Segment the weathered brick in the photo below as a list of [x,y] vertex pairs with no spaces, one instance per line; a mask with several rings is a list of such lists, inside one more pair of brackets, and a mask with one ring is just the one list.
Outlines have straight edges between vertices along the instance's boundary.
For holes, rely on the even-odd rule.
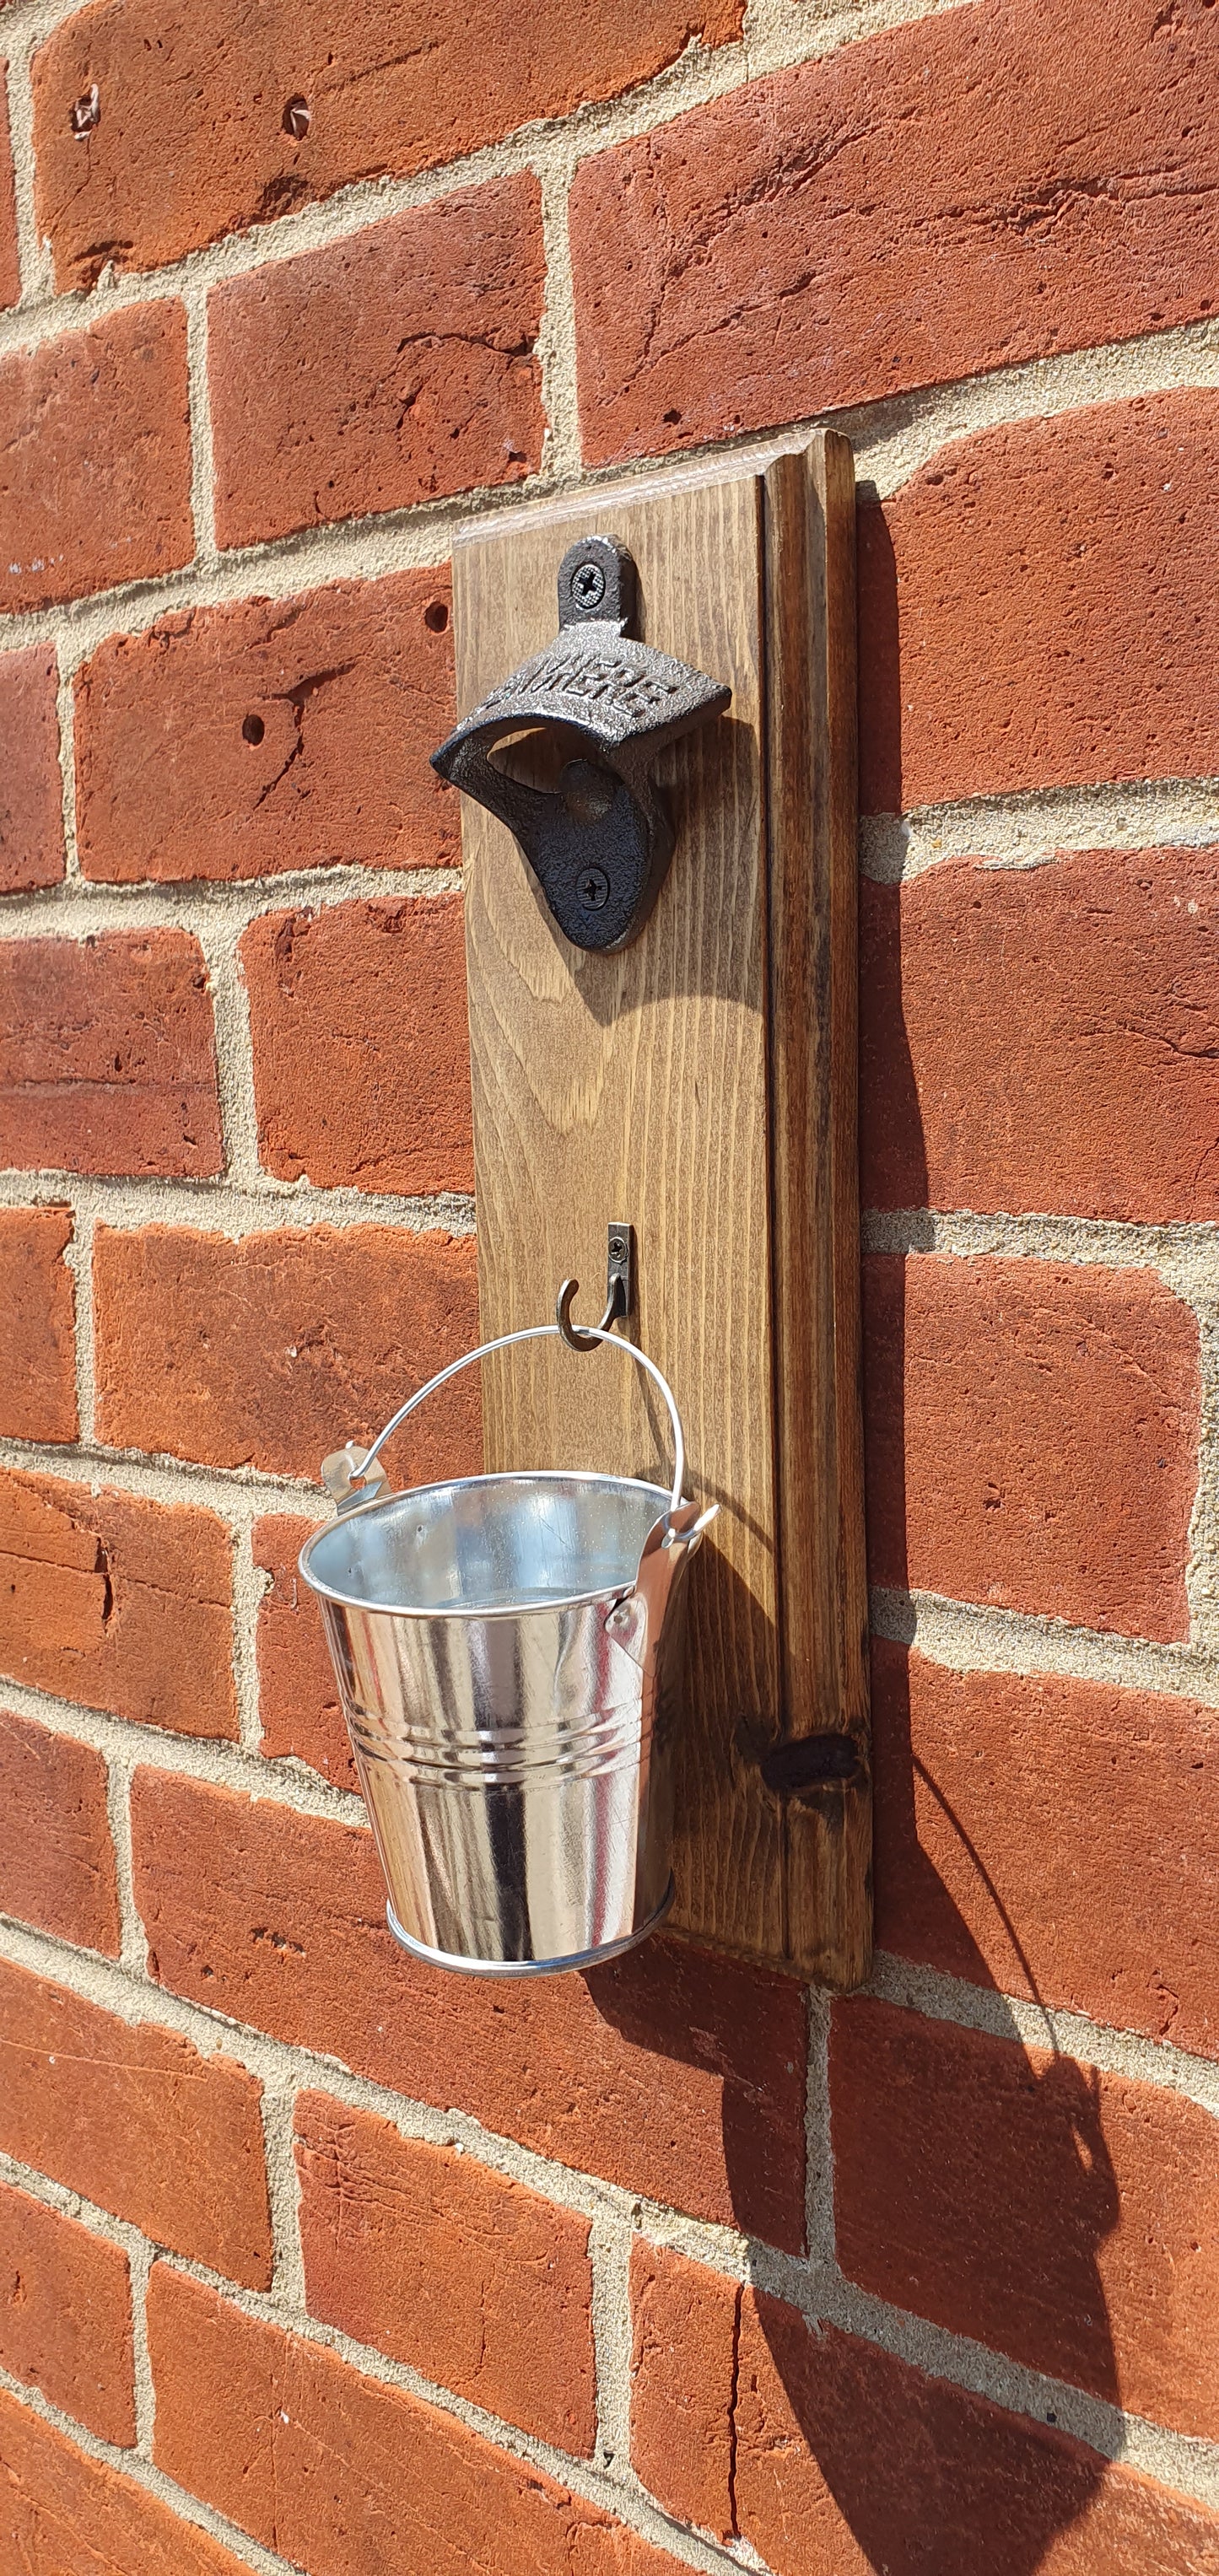
[[180,2483],[257,2539],[315,2576],[467,2576],[471,2566],[526,2568],[531,2576],[676,2576],[676,2562],[533,2465],[501,2451],[457,2420],[401,2391],[362,2376],[333,2353],[244,2314],[211,2290],[158,2263],[149,2282],[149,2333],[156,2397],[155,2458]]
[[[710,47],[739,35],[743,0],[658,0],[644,12],[624,13],[607,0],[591,0],[575,15],[558,0],[542,0],[519,36],[446,0],[440,8],[416,0],[395,12],[391,44],[377,0],[281,0],[237,18],[218,0],[167,12],[145,0],[110,5],[81,9],[58,27],[36,57],[34,74],[39,228],[52,239],[60,286],[91,284],[105,263],[146,270],[228,233],[274,218],[350,182],[383,173],[404,174],[453,161],[537,118],[563,116],[585,102],[612,97],[673,63],[693,36]],[[85,154],[70,128],[71,105],[96,84],[101,113]],[[296,101],[308,110],[308,131],[298,140],[286,111]]]
[[18,301],[20,293],[20,272],[14,179],[10,141],[7,102],[7,62],[0,60],[0,306],[10,306]]
[[1212,312],[1218,234],[1212,200],[1219,171],[1219,34],[1203,0],[1179,0],[1169,20],[1154,0],[1114,0],[1103,20],[1057,13],[1043,0],[977,0],[977,4],[893,29],[732,93],[583,164],[571,192],[582,419],[590,463],[710,440],[1081,346],[1167,328]]
[[700,2263],[636,2237],[630,2252],[630,2294],[632,2329],[631,2392],[631,2463],[646,2488],[676,2517],[726,2540],[738,2537],[733,2492],[734,2395],[740,2339],[742,2291],[738,2283]]
[[33,889],[61,880],[65,867],[57,705],[58,661],[53,646],[38,645],[0,656],[0,738],[6,749],[0,776],[0,894]]
[[10,1437],[55,1443],[75,1440],[78,1429],[75,1374],[74,1288],[63,1254],[74,1233],[71,1211],[60,1207],[0,1209],[0,1342],[7,1359],[0,1385],[0,1431]]
[[213,1513],[61,1480],[14,1473],[0,1476],[0,1669],[15,1680],[136,1721],[196,1736],[237,1737],[238,1723],[231,1668],[231,1550],[227,1531]]
[[969,1981],[1032,1997],[1209,2057],[1219,2056],[1214,1960],[1219,1954],[1219,1889],[1213,1859],[1219,1843],[1219,1752],[1214,1711],[1187,1699],[1058,1676],[956,1673],[878,1637],[872,1647],[876,1807],[876,1933],[880,1946]]
[[779,2576],[864,2576],[883,2568],[895,2575],[978,2576],[981,2569],[1069,2576],[1213,2576],[1219,2565],[1219,2517],[1038,2423],[926,2374],[827,2323],[811,2325],[793,2308],[710,2271],[678,2252],[639,2245],[634,2256],[635,2358],[632,2416],[634,2465],[668,2512],[725,2536],[744,2537]]
[[863,881],[861,930],[861,1190],[868,1206],[1052,1212],[1130,1222],[1215,1222],[1219,1203],[1219,849],[1069,855],[1036,869],[998,869],[972,860],[936,867],[900,888]]
[[338,1785],[353,1790],[359,1785],[317,1604],[296,1570],[300,1550],[318,1523],[296,1515],[269,1515],[255,1523],[252,1535],[254,1565],[270,1577],[257,1618],[257,1667],[262,1751],[268,1758],[293,1757],[305,1762]]
[[9,2395],[0,2390],[0,2562],[7,2576],[103,2576],[248,2576],[248,2565],[171,2507],[105,2463],[87,2455]]
[[240,947],[249,995],[261,1161],[276,1177],[410,1194],[473,1190],[473,1153],[464,939],[459,895],[262,915],[249,926]]
[[[306,1231],[256,1232],[238,1240],[162,1226],[128,1234],[98,1229],[95,1254],[99,1434],[106,1440],[229,1467],[251,1463],[271,1472],[316,1476],[321,1458],[350,1437],[371,1438],[415,1385],[478,1340],[475,1247],[471,1239],[371,1226],[338,1229],[322,1225]],[[410,1481],[481,1468],[477,1372],[466,1372],[429,1404],[388,1454],[397,1474]]]
[[107,1811],[107,1767],[100,1752],[0,1708],[0,1801],[5,1817],[5,1833],[0,1845],[0,1911],[73,1943],[117,1957],[121,1944],[115,1859]]
[[120,2445],[133,2445],[136,2437],[130,2284],[127,2257],[117,2245],[23,2193],[0,2183],[0,2365],[102,2438]]
[[859,599],[861,691],[860,792],[865,812],[896,812],[955,797],[1146,777],[1211,776],[1219,769],[1219,702],[1197,679],[1219,653],[1219,589],[1212,501],[1219,464],[1219,398],[1208,390],[1147,397],[1011,424],[944,447],[886,505],[860,510]]
[[267,2287],[271,2276],[271,2243],[258,2082],[222,2054],[203,2059],[187,2039],[151,2024],[130,2025],[62,1988],[3,1962],[0,1967],[0,2134],[4,2151],[138,2226],[153,2241],[251,2287]]
[[454,864],[460,856],[457,799],[434,775],[426,757],[455,721],[448,568],[336,585],[280,601],[255,600],[174,611],[138,635],[109,637],[82,668],[76,686],[77,839],[84,875],[112,882],[253,878],[314,866],[356,863],[407,868]]
[[189,562],[193,554],[185,316],[180,304],[162,301],[124,309],[84,331],[68,333],[0,362],[0,612],[44,606],[142,578],[151,578]]
[[1190,1633],[1185,1580],[1190,1514],[1196,1487],[1199,1402],[1197,1330],[1193,1314],[1149,1272],[1034,1261],[874,1256],[864,1263],[869,1558],[875,1582],[1060,1617],[1087,1626],[1171,1641]]
[[171,1989],[295,2044],[328,2055],[410,2097],[469,2110],[488,2126],[564,2163],[717,2222],[732,2223],[793,2251],[803,2242],[804,1998],[796,1982],[661,1940],[587,1977],[490,1987],[409,1961],[384,1928],[384,1889],[368,1833],[151,1769],[136,1773],[132,1810],[137,1898],[159,1979]]
[[736,2424],[735,2490],[740,2524],[777,2576],[867,2576],[870,2570],[935,2569],[935,2576],[979,2576],[985,2570],[1037,2571],[1037,2576],[1214,2576],[1219,2566],[1219,2516],[1048,2428],[923,2373],[828,2324],[812,2330],[792,2308],[747,2291],[742,2322]]
[[56,939],[0,940],[0,1161],[18,1168],[54,1168],[83,1173],[196,1176],[218,1173],[223,1156],[212,1013],[205,960],[197,939],[184,931],[161,929],[149,932],[105,932],[80,940]]
[[480,486],[516,483],[540,464],[543,429],[539,368],[533,350],[540,322],[544,281],[538,182],[526,173],[453,194],[317,251],[253,271],[213,289],[208,301],[218,541],[232,547],[355,515],[404,508]]
[[307,2301],[311,2314],[417,2368],[423,2376],[571,2453],[592,2454],[596,2423],[589,2222],[452,2149],[402,2137],[392,2124],[315,2092],[297,2097],[295,2140]]
[[846,2275],[884,2298],[1158,2422],[1213,2440],[1219,2427],[1219,2354],[1210,2326],[1219,2300],[1219,2132],[1211,2115],[1176,2093],[884,2004],[861,2000],[834,2004],[831,2027],[830,2076],[838,2256]]

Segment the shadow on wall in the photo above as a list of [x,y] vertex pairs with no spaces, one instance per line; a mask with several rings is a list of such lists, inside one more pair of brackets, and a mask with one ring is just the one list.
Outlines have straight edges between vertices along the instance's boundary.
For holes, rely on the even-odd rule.
[[[664,2434],[635,2465],[669,2511],[753,2544],[777,2576],[1026,2576],[1058,2560],[1053,2543],[1087,2512],[1107,2465],[1083,2446],[950,2384],[829,2323],[813,2328],[787,2303],[712,2279],[726,2303],[719,2342],[689,2315],[644,2403],[653,2426],[667,2404]],[[1118,2197],[1092,2077],[1068,2058],[1023,2047],[1013,2022],[1000,2042],[869,1999],[835,2005],[830,2049],[837,2259],[849,2282],[1016,2359],[1057,2351],[1061,2377],[1117,2404],[1121,2397],[1098,2256],[1118,2217]],[[758,2111],[738,2085],[725,2087],[724,2149],[734,2209],[757,2209],[761,2164],[773,2159],[774,2142],[758,2135]],[[635,2044],[657,2045],[657,2028],[622,1971],[602,1970],[586,1980],[599,2012]],[[913,1808],[914,1769],[899,1691],[887,1691],[877,1757]],[[973,1949],[972,1983],[993,1990],[994,1979],[930,1861],[925,1896],[951,1914],[956,1941]],[[724,2454],[721,2511],[705,2454],[720,2441]],[[687,2063],[706,2063],[693,2034]],[[666,2050],[686,2057],[669,2027]]]
[[[681,2316],[656,2377],[648,2458],[635,2463],[670,2512],[753,2544],[779,2576],[1026,2576],[1060,2561],[1056,2543],[1089,2510],[1107,2465],[1079,2443],[924,2372],[828,2322],[815,2329],[780,2299],[734,2288],[685,2264],[685,2290],[672,2294],[659,2337]],[[1120,2213],[1094,2077],[1052,2048],[1027,2050],[1012,2020],[998,2041],[869,1998],[833,2007],[830,2052],[836,2258],[847,2280],[903,2309],[1118,2404],[1121,2396],[1098,2254]],[[876,1865],[899,1846],[921,1924],[937,1919],[962,1979],[996,1992],[988,1963],[917,1837],[914,1780],[941,1805],[1016,1956],[1024,1960],[1020,1937],[980,1859],[912,1747],[907,1657],[885,1646],[874,1711],[880,1830]],[[866,807],[900,810],[900,730],[895,567],[882,515],[865,507],[859,532],[863,660],[875,698],[861,728]],[[922,1149],[917,1094],[908,1054],[893,1080],[893,1031],[902,1000],[893,956],[885,962],[887,1096],[912,1184]],[[765,2148],[752,2107],[726,2085],[724,2143],[734,2207],[747,2227]],[[901,1297],[884,1318],[891,1347],[878,1355],[889,1398],[883,1433],[899,1517],[903,1458]],[[606,1970],[587,1979],[598,2011],[633,2040],[653,2045],[630,1976]],[[1114,2535],[1114,2567],[1135,2565]],[[706,2063],[692,2039],[687,2063]],[[662,2045],[685,2056],[669,2029]],[[708,2460],[720,2443],[722,2475]]]

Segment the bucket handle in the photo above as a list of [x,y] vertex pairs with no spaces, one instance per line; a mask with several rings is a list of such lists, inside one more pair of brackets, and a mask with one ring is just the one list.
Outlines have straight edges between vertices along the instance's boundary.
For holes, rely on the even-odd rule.
[[[500,1350],[537,1338],[564,1339],[558,1323],[548,1323],[497,1337],[452,1362],[417,1391],[394,1414],[366,1453],[351,1462],[351,1478],[363,1484],[381,1449],[408,1416],[453,1377],[477,1361]],[[669,1519],[681,1508],[686,1459],[683,1428],[674,1393],[657,1365],[645,1353],[609,1329],[589,1327],[587,1340],[604,1343],[629,1355],[656,1385],[666,1406],[673,1439],[674,1469],[669,1509]],[[357,1495],[349,1482],[349,1510],[358,1499],[371,1499],[371,1494]],[[373,1492],[377,1490],[379,1479],[373,1479]]]

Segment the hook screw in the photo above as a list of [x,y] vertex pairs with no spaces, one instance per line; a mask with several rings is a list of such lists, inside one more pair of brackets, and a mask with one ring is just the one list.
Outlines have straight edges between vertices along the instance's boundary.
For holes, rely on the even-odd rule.
[[[597,1331],[607,1333],[616,1321],[626,1319],[632,1310],[634,1235],[631,1225],[618,1222],[609,1226],[607,1240],[607,1303]],[[591,1333],[581,1331],[571,1320],[571,1309],[580,1282],[569,1278],[561,1285],[556,1302],[556,1318],[562,1338],[572,1350],[587,1352],[601,1347]]]

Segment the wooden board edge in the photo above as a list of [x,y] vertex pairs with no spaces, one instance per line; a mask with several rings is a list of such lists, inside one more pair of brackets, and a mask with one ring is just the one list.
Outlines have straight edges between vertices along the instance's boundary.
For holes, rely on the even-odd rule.
[[863,1505],[857,1108],[858,878],[854,459],[848,440],[825,430],[798,453],[779,456],[765,472],[773,1276],[780,1615],[784,1734],[784,1965],[834,1989],[846,1991],[867,1979],[872,1949],[871,1764]]

